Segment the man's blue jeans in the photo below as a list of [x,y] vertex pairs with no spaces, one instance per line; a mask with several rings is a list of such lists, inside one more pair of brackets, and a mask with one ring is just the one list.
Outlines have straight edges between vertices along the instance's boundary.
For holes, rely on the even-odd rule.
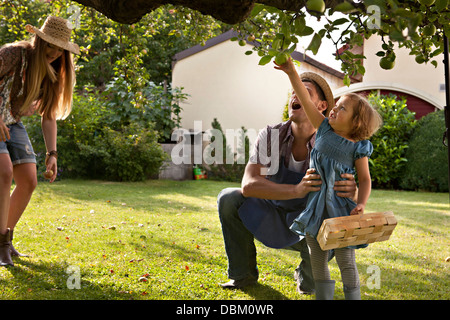
[[[235,280],[240,280],[249,277],[258,279],[258,270],[256,258],[257,254],[253,235],[244,225],[239,217],[238,210],[245,200],[240,188],[226,188],[219,193],[218,198],[218,211],[222,227],[226,253],[228,258],[228,278]],[[304,239],[294,245],[285,249],[299,251],[302,260],[297,270],[298,272],[301,290],[310,291],[314,289],[314,281],[313,279],[309,253],[305,239]]]

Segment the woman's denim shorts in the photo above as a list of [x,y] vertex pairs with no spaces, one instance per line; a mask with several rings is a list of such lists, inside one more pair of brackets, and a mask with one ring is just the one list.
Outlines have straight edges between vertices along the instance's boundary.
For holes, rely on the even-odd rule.
[[21,164],[26,163],[36,163],[36,156],[25,128],[22,122],[6,126],[10,129],[10,139],[5,142],[0,140],[0,154],[9,154],[13,165]]

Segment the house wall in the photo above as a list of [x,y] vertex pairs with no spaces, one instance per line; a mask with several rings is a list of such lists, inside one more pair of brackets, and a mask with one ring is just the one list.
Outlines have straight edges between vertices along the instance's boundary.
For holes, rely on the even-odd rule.
[[212,120],[216,117],[224,129],[237,129],[241,127],[259,129],[270,123],[278,123],[281,119],[283,108],[287,98],[289,81],[284,75],[268,65],[264,66],[258,66],[258,57],[255,53],[247,57],[244,52],[251,49],[250,45],[243,47],[234,42],[226,41],[178,61],[174,66],[172,87],[184,87],[183,92],[189,95],[187,101],[181,105],[183,109],[181,116],[181,127],[185,129],[194,129],[194,121],[201,120],[203,130],[210,129]]
[[[253,47],[250,43],[243,47],[232,41],[227,40],[174,62],[172,87],[184,87],[183,92],[190,95],[186,102],[182,104],[181,127],[189,130],[194,128],[194,121],[202,120],[202,131],[212,128],[211,123],[215,117],[221,124],[223,129],[238,129],[242,127],[258,131],[268,125],[281,122],[284,107],[288,100],[291,91],[291,87],[288,77],[282,72],[273,68],[273,63],[262,66],[257,65],[260,59],[256,52],[246,57],[245,52]],[[329,83],[332,89],[342,85],[342,80],[306,62],[302,62],[298,72],[311,71],[316,72],[323,76]]]
[[364,83],[378,83],[383,82],[394,90],[401,88],[406,89],[398,91],[405,91],[433,104],[437,108],[442,109],[445,105],[445,91],[440,90],[440,85],[445,83],[444,74],[443,55],[434,58],[438,63],[437,68],[430,64],[419,64],[415,62],[415,56],[409,55],[409,49],[395,47],[396,58],[395,65],[392,70],[383,70],[379,65],[380,58],[375,55],[381,48],[382,42],[379,36],[374,35],[364,42],[364,54],[367,58],[364,62],[364,66],[366,70],[363,80]]

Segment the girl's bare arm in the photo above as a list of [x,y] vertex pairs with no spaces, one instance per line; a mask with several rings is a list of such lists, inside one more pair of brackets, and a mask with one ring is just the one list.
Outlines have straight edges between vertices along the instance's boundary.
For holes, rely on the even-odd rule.
[[281,70],[285,72],[288,76],[290,80],[295,93],[299,99],[302,107],[303,107],[312,125],[317,129],[320,125],[324,119],[324,115],[320,112],[311,99],[310,95],[308,91],[301,80],[296,70],[293,62],[290,57],[285,64],[281,65],[276,64],[275,69]]

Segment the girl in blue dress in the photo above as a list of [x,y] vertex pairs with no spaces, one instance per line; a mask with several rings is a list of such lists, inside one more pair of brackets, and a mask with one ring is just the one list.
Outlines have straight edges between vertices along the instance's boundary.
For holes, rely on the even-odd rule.
[[[320,191],[309,193],[307,207],[294,221],[290,229],[300,235],[305,235],[310,252],[314,279],[316,283],[316,299],[333,299],[335,282],[331,280],[328,265],[328,251],[322,251],[316,239],[319,229],[324,219],[359,214],[363,214],[368,199],[371,191],[371,180],[368,160],[373,150],[372,144],[367,140],[378,130],[382,122],[381,117],[365,98],[356,94],[347,94],[342,96],[326,118],[320,110],[327,106],[317,106],[313,103],[307,90],[295,69],[293,62],[290,58],[285,64],[274,67],[283,71],[288,75],[294,90],[300,101],[301,106],[313,126],[317,129],[315,145],[311,153],[310,168],[314,168],[322,180]],[[346,299],[360,299],[359,277],[356,265],[354,247],[335,249],[336,259],[341,272],[345,295]],[[335,180],[342,180],[341,174],[346,173],[355,174],[355,167],[359,183],[358,199],[356,203],[348,198],[338,197],[333,189]]]

